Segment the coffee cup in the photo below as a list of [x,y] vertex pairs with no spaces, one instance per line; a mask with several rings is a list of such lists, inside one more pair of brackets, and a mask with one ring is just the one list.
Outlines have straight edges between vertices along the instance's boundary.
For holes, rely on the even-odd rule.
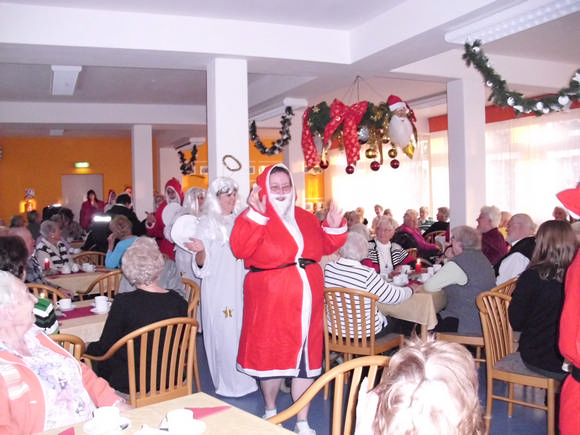
[[119,408],[112,406],[107,406],[95,409],[93,413],[93,423],[94,427],[98,428],[101,433],[105,433],[112,432],[119,429],[121,419],[120,412]]
[[57,302],[59,307],[63,310],[70,310],[72,307],[72,300],[69,298],[64,298],[66,299],[61,299]]
[[80,266],[78,264],[74,263],[73,264],[71,267],[71,271],[74,273],[79,272],[80,268]]
[[194,417],[192,411],[187,409],[178,409],[167,412],[167,420],[168,430],[170,434],[180,435],[191,434],[192,432],[192,427],[194,424]]
[[95,302],[95,307],[96,311],[103,312],[107,311],[109,306],[108,297],[106,296],[96,296],[94,300]]
[[406,285],[408,282],[408,278],[406,274],[400,274],[393,277],[393,284],[400,286]]
[[433,268],[434,273],[438,272],[440,269],[441,271],[442,265],[440,264],[435,264],[434,263]]
[[67,264],[68,265],[64,265],[61,270],[61,273],[66,274],[70,274],[72,272],[71,267]]
[[411,266],[408,264],[404,265],[402,265],[401,268],[402,273],[409,274],[411,271]]

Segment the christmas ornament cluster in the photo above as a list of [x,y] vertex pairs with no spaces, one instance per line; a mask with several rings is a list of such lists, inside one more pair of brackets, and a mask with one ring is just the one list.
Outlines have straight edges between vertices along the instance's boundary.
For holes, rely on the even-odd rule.
[[378,171],[384,163],[383,145],[389,147],[387,154],[390,159],[390,166],[394,169],[399,168],[398,147],[410,158],[413,158],[417,137],[417,131],[415,127],[416,118],[411,108],[397,96],[391,94],[385,103],[374,104],[365,100],[348,106],[336,98],[330,106],[325,102],[306,108],[303,117],[302,145],[306,169],[318,174],[329,166],[327,153],[330,148],[338,147],[344,149],[347,162],[345,170],[348,175],[354,173],[356,164],[360,159],[361,150],[365,147],[364,156],[372,161],[370,165],[371,170]]

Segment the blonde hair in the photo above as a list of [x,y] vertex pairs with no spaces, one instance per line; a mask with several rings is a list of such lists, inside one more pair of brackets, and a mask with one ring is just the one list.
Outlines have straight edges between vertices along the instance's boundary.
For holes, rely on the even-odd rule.
[[482,411],[478,396],[478,380],[474,360],[470,353],[460,344],[435,340],[431,337],[425,341],[416,338],[409,341],[391,358],[388,369],[381,383],[374,391],[380,398],[373,424],[375,434],[399,434],[411,435],[424,433],[464,435],[483,434],[485,430]]
[[116,215],[109,224],[109,229],[114,233],[117,238],[121,239],[127,236],[132,234],[132,224],[130,220],[126,216],[122,215]]

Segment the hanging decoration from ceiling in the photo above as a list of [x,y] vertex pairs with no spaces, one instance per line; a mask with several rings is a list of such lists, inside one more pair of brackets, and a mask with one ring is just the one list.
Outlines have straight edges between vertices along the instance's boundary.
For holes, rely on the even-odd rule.
[[542,98],[524,98],[523,94],[514,91],[510,91],[505,80],[500,75],[495,72],[488,59],[481,48],[481,41],[477,40],[472,43],[465,43],[465,52],[462,57],[468,66],[473,65],[482,75],[486,83],[492,90],[489,100],[493,100],[494,104],[504,107],[512,107],[516,113],[533,113],[538,116],[550,113],[550,112],[568,110],[572,104],[574,100],[580,101],[580,69],[577,70],[571,79],[568,87],[560,89],[556,94],[547,96]]
[[365,148],[364,156],[372,161],[370,165],[372,171],[378,171],[384,163],[383,145],[391,145],[387,155],[391,158],[390,166],[395,170],[401,163],[396,159],[398,146],[409,158],[413,158],[417,136],[417,132],[414,123],[416,119],[410,107],[398,97],[391,95],[386,102],[376,104],[366,101],[360,101],[350,106],[335,98],[330,106],[325,102],[309,107],[304,111],[303,120],[302,145],[306,167],[312,173],[320,173],[329,166],[327,153],[332,146],[344,149],[347,162],[345,170],[348,174],[354,173],[356,164],[360,159],[361,146]]
[[280,133],[281,137],[269,148],[264,145],[257,134],[256,122],[252,120],[250,127],[250,138],[254,143],[256,147],[260,152],[262,154],[271,156],[280,153],[289,142],[291,138],[290,131],[291,119],[294,115],[292,108],[293,107],[287,106],[284,113],[281,117],[281,128]]
[[193,144],[191,152],[191,158],[188,160],[186,159],[184,154],[182,151],[178,151],[178,153],[180,164],[180,170],[183,175],[190,175],[194,173],[196,158],[197,160],[197,145]]

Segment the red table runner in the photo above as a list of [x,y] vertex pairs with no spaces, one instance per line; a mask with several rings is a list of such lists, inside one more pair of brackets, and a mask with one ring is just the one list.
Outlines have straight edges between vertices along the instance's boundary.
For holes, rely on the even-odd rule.
[[90,306],[86,306],[88,307],[76,308],[70,311],[64,311],[62,316],[58,316],[58,318],[63,319],[72,319],[76,318],[90,316],[98,314],[91,311],[94,307]]

